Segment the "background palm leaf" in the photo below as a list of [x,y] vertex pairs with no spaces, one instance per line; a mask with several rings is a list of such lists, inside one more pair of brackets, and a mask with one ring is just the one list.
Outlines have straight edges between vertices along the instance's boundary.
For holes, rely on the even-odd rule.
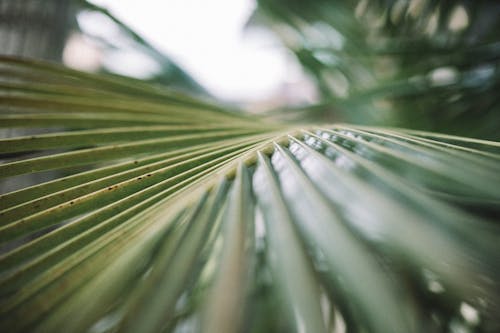
[[[147,81],[159,83],[194,94],[208,95],[206,91],[191,77],[172,60],[156,48],[104,8],[84,0],[48,0],[43,2],[36,0],[22,0],[18,1],[0,0],[0,41],[3,45],[0,55],[13,55],[62,62],[65,45],[70,38],[76,36],[99,45],[104,60],[97,64],[96,70],[103,72],[122,73],[127,67],[116,60],[111,67],[106,59],[117,55],[121,59],[133,56],[151,64],[157,68],[141,79]],[[79,19],[84,15],[96,17],[107,23],[108,27],[112,27],[111,31],[87,31]]]
[[[294,55],[316,84],[320,93],[320,104],[313,107],[315,112],[297,113],[298,118],[313,116],[317,119],[409,127],[498,140],[498,116],[499,58],[500,5],[494,1],[374,0],[350,1],[300,1],[260,0],[251,23],[271,29]],[[288,109],[282,116],[292,118]]]
[[496,332],[500,327],[500,274],[498,245],[500,200],[500,144],[496,142],[400,129],[331,124],[292,126],[230,110],[125,77],[87,74],[39,62],[1,58],[0,67],[3,82],[0,88],[3,128],[44,128],[49,133],[0,139],[1,178],[19,181],[26,174],[58,171],[58,178],[1,194],[0,327],[9,332],[31,331],[92,332],[121,331],[286,332],[416,332],[463,331]]

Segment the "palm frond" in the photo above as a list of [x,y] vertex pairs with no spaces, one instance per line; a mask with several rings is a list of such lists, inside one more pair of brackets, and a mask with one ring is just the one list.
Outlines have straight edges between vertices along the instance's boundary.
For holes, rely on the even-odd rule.
[[500,327],[499,225],[500,203],[500,143],[403,129],[355,126],[344,124],[307,124],[296,126],[273,123],[123,77],[86,74],[42,63],[1,58],[2,84],[0,88],[1,128],[46,128],[49,133],[0,139],[0,177],[9,181],[27,174],[57,171],[60,177],[0,195],[0,328],[10,332],[105,332],[109,331],[142,332],[171,331],[244,332],[435,332],[461,329],[477,332],[496,332]]

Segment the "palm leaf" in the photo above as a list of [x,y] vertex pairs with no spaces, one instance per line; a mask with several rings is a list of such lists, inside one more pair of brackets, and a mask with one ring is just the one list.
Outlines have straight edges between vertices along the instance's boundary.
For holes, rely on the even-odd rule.
[[87,74],[39,62],[0,58],[2,128],[45,128],[48,133],[0,139],[0,177],[14,183],[27,175],[57,171],[57,178],[4,193],[0,196],[0,294],[1,331],[66,332],[153,332],[157,331],[250,332],[430,332],[463,330],[495,333],[500,327],[499,227],[497,222],[500,211],[500,143],[396,128],[363,127],[344,124],[307,124],[292,126],[220,107],[128,78]]

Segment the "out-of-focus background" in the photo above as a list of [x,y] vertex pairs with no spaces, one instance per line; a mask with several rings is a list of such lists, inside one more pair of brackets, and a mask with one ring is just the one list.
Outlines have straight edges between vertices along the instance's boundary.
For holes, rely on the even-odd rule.
[[[274,98],[286,98],[287,102],[304,101],[311,101],[314,89],[292,55],[269,30],[257,27],[245,27],[256,7],[255,0],[229,0],[207,1],[200,0],[140,1],[131,0],[123,1],[97,0],[92,2],[107,8],[116,16],[167,55],[217,98],[240,103],[248,103],[268,101]],[[131,55],[127,57],[121,57],[115,61],[123,61],[127,66],[114,66],[112,61],[104,60],[107,66],[126,75],[141,77],[149,75],[159,68],[154,65]],[[112,33],[112,27],[103,23],[103,18],[98,15],[87,13],[78,16],[78,21],[84,31],[95,34]],[[66,61],[71,64],[70,55],[68,51]],[[74,66],[79,59],[74,58]]]
[[108,0],[0,0],[0,53],[52,60],[80,70],[120,74],[164,85],[194,95],[265,114],[278,120],[297,121],[350,122],[360,124],[406,127],[488,139],[499,139],[500,112],[499,108],[500,20],[500,3],[492,1],[374,0],[312,1],[256,0],[171,0],[167,1],[137,0],[112,1]]
[[[77,1],[16,1],[2,0],[2,15],[12,15],[10,24],[5,16],[1,24],[5,39],[6,32],[11,36],[2,53],[32,56],[61,61],[67,66],[86,71],[106,71],[142,79],[148,79],[194,91],[202,90],[220,100],[260,109],[287,104],[302,104],[314,102],[317,98],[315,88],[294,57],[270,30],[259,27],[248,27],[247,23],[256,9],[257,3],[251,0],[221,0],[213,1],[193,0],[145,1],[127,0],[123,1],[95,0],[87,2]],[[32,47],[34,42],[47,44],[46,48]],[[33,27],[37,36],[26,34],[29,27]],[[135,33],[145,40],[137,40]]]

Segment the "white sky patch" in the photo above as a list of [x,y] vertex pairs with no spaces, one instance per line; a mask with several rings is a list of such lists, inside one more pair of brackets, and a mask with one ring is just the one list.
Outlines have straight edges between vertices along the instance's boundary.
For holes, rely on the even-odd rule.
[[172,0],[164,1],[142,0],[92,0],[96,4],[106,7],[115,15],[170,57],[218,98],[243,101],[264,99],[270,96],[284,84],[298,81],[302,73],[272,34],[262,30],[253,30],[243,33],[243,28],[256,4],[251,0]]

